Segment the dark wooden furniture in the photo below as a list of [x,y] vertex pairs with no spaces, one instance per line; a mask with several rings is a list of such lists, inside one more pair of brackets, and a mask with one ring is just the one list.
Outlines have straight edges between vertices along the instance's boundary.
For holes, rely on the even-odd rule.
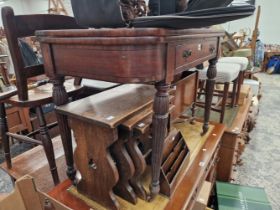
[[[203,130],[204,134],[207,131],[216,73],[216,66],[220,43],[220,38],[224,35],[223,31],[218,31],[209,29],[189,30],[139,29],[127,29],[98,29],[47,31],[39,31],[36,33],[40,41],[47,74],[53,82],[54,87],[53,91],[54,101],[55,105],[62,105],[68,103],[68,97],[63,84],[65,75],[75,76],[86,78],[96,79],[113,82],[126,83],[154,83],[157,90],[155,96],[153,109],[154,113],[153,117],[152,146],[152,170],[151,197],[154,197],[159,191],[159,182],[161,159],[164,139],[167,133],[167,127],[169,106],[168,93],[169,87],[174,80],[175,76],[205,61],[209,60],[208,78],[206,87],[207,91],[206,98],[206,107]],[[67,160],[67,172],[71,180],[75,180],[75,171],[73,163],[73,159],[70,130],[65,116],[58,115],[58,122],[59,122]],[[83,59],[77,61],[76,57],[82,57]]]
[[[54,15],[21,15],[15,16],[11,7],[2,7],[2,18],[9,47],[14,66],[16,77],[16,82],[18,91],[18,95],[9,98],[6,102],[18,107],[36,108],[37,116],[40,124],[40,128],[32,132],[27,136],[23,136],[15,133],[7,132],[7,126],[2,124],[2,136],[5,152],[5,156],[8,168],[12,167],[8,137],[9,136],[19,140],[33,143],[43,145],[50,167],[52,174],[53,180],[55,184],[59,183],[59,179],[56,166],[53,149],[52,142],[48,132],[48,129],[56,125],[55,123],[48,126],[46,123],[42,109],[42,105],[52,102],[51,86],[49,89],[45,86],[41,86],[28,91],[27,82],[28,78],[44,74],[44,65],[25,66],[18,43],[18,39],[23,37],[34,36],[35,30],[50,29],[58,29],[65,28],[63,29],[80,28],[73,18],[64,16]],[[67,90],[72,95],[78,92],[81,86],[74,86],[72,83],[69,87],[69,84]],[[39,133],[41,136],[40,140],[33,139],[32,136]],[[2,103],[2,118],[5,118],[4,106]]]
[[222,138],[222,142],[219,156],[221,157],[217,167],[217,180],[227,182],[235,180],[235,174],[236,168],[238,164],[239,153],[241,148],[239,143],[243,137],[243,133],[244,133],[243,129],[246,125],[246,121],[248,116],[252,100],[252,95],[251,90],[245,99],[243,104],[239,108],[237,113],[231,125],[227,126]]
[[[215,124],[215,126],[204,144],[200,148],[195,156],[189,163],[188,169],[184,171],[183,176],[173,194],[169,199],[165,198],[163,200],[167,204],[160,207],[158,202],[163,201],[161,200],[157,200],[158,197],[153,201],[149,203],[145,202],[141,202],[134,206],[132,205],[126,204],[126,206],[120,206],[133,210],[140,209],[144,209],[151,210],[149,209],[168,210],[180,210],[184,209],[188,210],[192,209],[204,180],[210,181],[214,184],[215,179],[210,179],[213,172],[218,160],[218,155],[220,144],[220,140],[224,131],[224,126],[220,124]],[[71,180],[66,180],[57,186],[52,190],[48,194],[54,199],[62,203],[71,209],[76,210],[88,210],[90,207],[83,201],[76,197],[67,190],[72,185]],[[156,203],[158,206],[155,206]],[[122,201],[122,205],[124,204]]]

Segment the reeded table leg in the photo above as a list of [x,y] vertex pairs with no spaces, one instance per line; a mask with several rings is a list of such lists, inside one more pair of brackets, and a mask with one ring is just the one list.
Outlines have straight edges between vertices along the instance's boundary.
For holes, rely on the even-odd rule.
[[160,175],[160,171],[162,156],[164,141],[164,140],[166,136],[168,120],[169,112],[168,114],[169,108],[169,95],[168,91],[169,89],[169,85],[165,83],[157,83],[155,87],[156,87],[157,91],[155,95],[153,108],[154,112],[152,124],[152,138],[153,136],[152,145],[152,182],[150,187],[151,193],[151,199],[152,199],[159,193],[160,189],[159,181]]
[[211,108],[212,102],[214,89],[215,83],[215,78],[217,74],[216,64],[217,62],[217,58],[216,58],[209,60],[209,67],[207,73],[208,80],[207,78],[206,82],[206,86],[205,105],[204,119],[203,130],[203,135],[207,133],[209,125],[209,123]]
[[[72,138],[71,134],[71,130],[68,124],[67,117],[56,113],[56,115],[59,127],[65,155],[67,167],[67,174],[70,180],[75,181],[75,179],[76,171],[74,167],[73,154]],[[63,84],[65,80],[64,81],[64,77],[57,77],[52,80],[53,86],[53,100],[54,104],[58,106],[61,105],[68,103],[68,95]]]

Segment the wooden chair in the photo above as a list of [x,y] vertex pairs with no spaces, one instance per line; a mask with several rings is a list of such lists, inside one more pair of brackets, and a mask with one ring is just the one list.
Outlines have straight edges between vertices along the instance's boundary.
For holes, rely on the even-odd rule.
[[[43,145],[48,161],[54,184],[58,184],[59,180],[54,155],[52,141],[48,132],[49,129],[57,125],[57,123],[53,123],[47,126],[41,106],[52,102],[52,85],[48,84],[44,85],[28,90],[28,79],[37,76],[44,74],[44,65],[25,66],[18,43],[19,38],[33,36],[36,30],[74,29],[77,28],[81,28],[75,22],[74,18],[60,15],[51,15],[47,14],[35,15],[19,15],[15,16],[12,7],[2,7],[2,18],[11,55],[13,61],[16,78],[17,92],[18,94],[4,101],[18,107],[22,107],[35,108],[40,125],[39,129],[32,132],[25,136],[14,133],[7,132],[7,127],[5,124],[6,115],[3,103],[1,105],[1,124],[2,136],[7,166],[8,168],[12,167],[8,136],[23,141],[40,145]],[[81,88],[78,80],[74,87],[73,83],[66,85],[66,90],[70,96],[76,95]],[[30,137],[40,133],[41,139],[39,140]]]

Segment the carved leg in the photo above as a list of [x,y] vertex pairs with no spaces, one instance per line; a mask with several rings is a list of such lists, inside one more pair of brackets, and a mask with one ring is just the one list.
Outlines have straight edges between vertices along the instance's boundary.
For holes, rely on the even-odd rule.
[[[76,171],[74,167],[73,154],[72,138],[71,134],[71,130],[68,123],[67,117],[56,113],[56,115],[59,127],[65,155],[67,167],[67,174],[70,180],[75,181]],[[68,103],[68,95],[63,84],[64,82],[64,77],[59,77],[52,80],[53,86],[53,100],[54,104],[58,106],[61,105]]]
[[151,199],[152,199],[159,193],[160,189],[159,181],[160,175],[160,171],[164,141],[167,131],[168,116],[169,106],[169,95],[168,91],[170,86],[164,83],[159,83],[155,85],[157,90],[154,100],[154,104],[153,108],[154,112],[152,124],[152,139],[153,137],[152,144],[152,182],[150,187],[151,195]]
[[207,133],[209,125],[210,114],[212,102],[213,95],[215,83],[215,79],[217,72],[216,65],[217,61],[217,57],[213,59],[209,60],[209,67],[207,73],[207,75],[208,79],[206,80],[206,84],[205,103],[205,107],[204,118],[203,131],[203,135]]
[[0,106],[0,123],[1,137],[4,149],[5,156],[7,167],[8,168],[10,169],[12,167],[10,151],[9,137],[6,134],[6,132],[8,132],[7,118],[6,115],[5,107],[4,103],[1,103]]
[[47,157],[50,169],[53,179],[55,185],[57,185],[59,183],[59,179],[56,165],[55,158],[52,141],[47,128],[46,123],[43,112],[41,107],[36,107],[36,111],[39,123],[40,129],[40,133],[42,141],[43,146],[45,151],[46,157]]
[[111,152],[113,157],[116,162],[117,167],[120,175],[120,178],[117,184],[114,188],[114,192],[121,197],[122,197],[126,200],[134,204],[138,203],[137,202],[137,197],[129,183],[130,178],[134,175],[135,171],[134,163],[133,162],[124,145],[126,137],[122,136],[112,145]]
[[145,159],[140,150],[138,146],[138,142],[136,137],[130,137],[126,144],[128,152],[130,155],[133,161],[135,168],[135,172],[133,176],[130,180],[130,183],[138,197],[139,197],[144,200],[147,200],[147,195],[146,191],[140,181],[140,179],[142,175],[145,171],[146,167],[146,163]]

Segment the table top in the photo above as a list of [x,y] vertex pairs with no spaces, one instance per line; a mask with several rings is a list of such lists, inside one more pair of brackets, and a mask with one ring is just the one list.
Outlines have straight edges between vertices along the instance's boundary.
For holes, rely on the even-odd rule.
[[57,112],[68,116],[74,118],[78,119],[92,123],[92,122],[106,127],[114,128],[133,114],[144,108],[152,102],[154,97],[155,91],[154,87],[150,85],[134,84],[125,84],[102,92],[67,104],[56,108]]
[[135,37],[156,36],[160,36],[164,37],[171,36],[180,36],[185,35],[192,36],[202,34],[205,36],[206,32],[210,36],[222,36],[226,33],[222,30],[219,30],[207,28],[195,29],[190,29],[176,30],[160,28],[120,28],[114,29],[110,28],[103,28],[101,29],[82,29],[50,30],[42,30],[36,31],[36,36],[40,38],[43,37],[50,37],[48,38],[57,37],[71,37],[75,38],[80,37],[99,37],[97,38],[104,37]]
[[57,75],[67,75],[120,83],[151,83],[165,80],[171,83],[175,75],[187,70],[205,61],[213,58],[218,55],[219,37],[224,36],[224,31],[209,29],[200,29],[172,30],[156,28],[122,28],[120,29],[88,29],[66,30],[59,30],[37,31],[36,34],[41,44],[46,74],[50,77]]

